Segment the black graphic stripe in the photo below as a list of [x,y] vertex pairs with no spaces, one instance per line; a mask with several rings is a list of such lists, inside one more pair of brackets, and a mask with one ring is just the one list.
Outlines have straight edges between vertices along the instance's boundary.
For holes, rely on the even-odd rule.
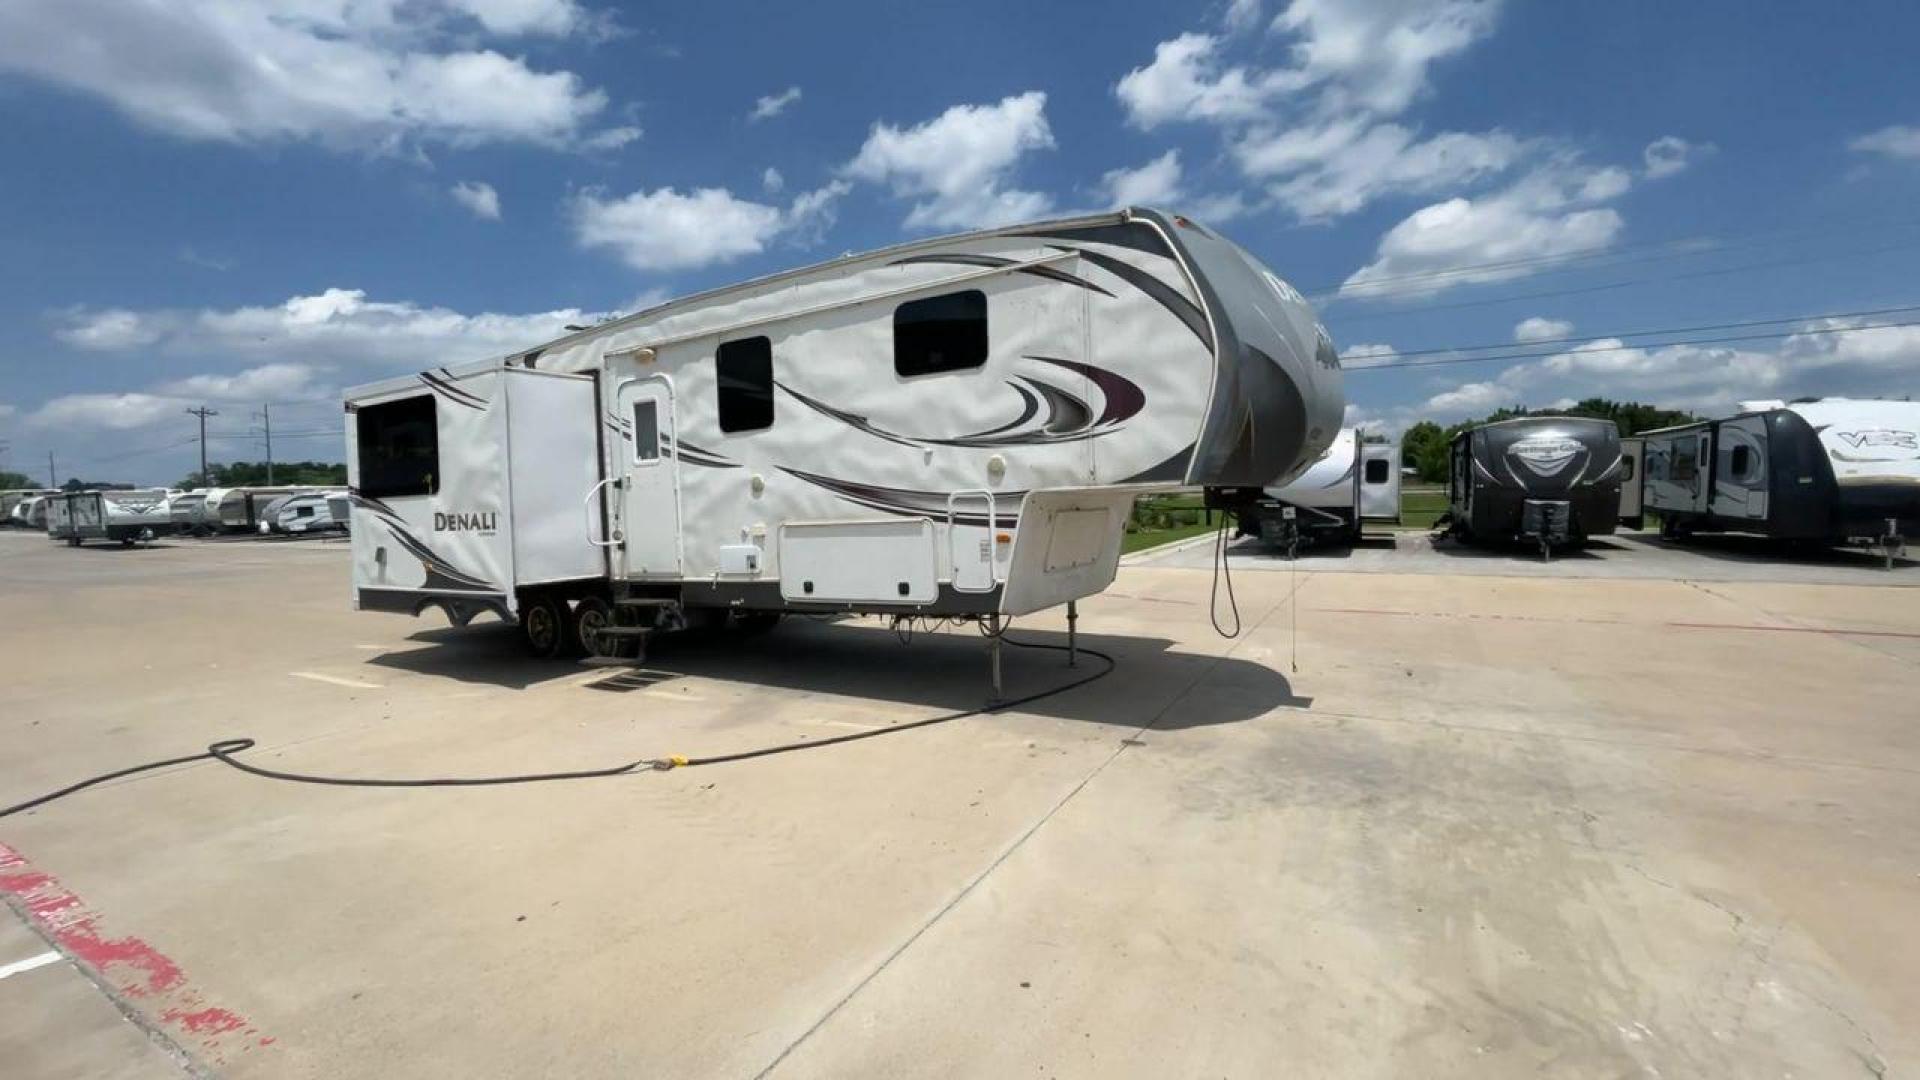
[[1078,251],[1083,258],[1127,282],[1159,303],[1184,323],[1211,352],[1213,348],[1213,338],[1204,313],[1199,306],[1157,277],[1126,262],[1091,250],[1062,247],[1065,251]]
[[[850,502],[899,516],[922,517],[943,521],[947,518],[948,493],[889,488],[838,479],[787,467],[780,467],[783,472],[829,491]],[[1023,491],[995,492],[996,511],[991,519],[983,514],[955,511],[953,518],[955,524],[977,527],[1015,528],[1018,523],[1017,511],[1012,513],[999,512],[998,507],[1002,500],[1014,507],[1021,505],[1027,493]],[[962,498],[978,498],[964,493]]]
[[[991,255],[971,253],[940,253],[905,257],[894,261],[889,265],[926,264],[950,264],[986,267],[1006,267],[1015,265],[1016,260]],[[1076,286],[1110,297],[1114,295],[1101,286],[1051,266],[1030,266],[1020,268],[1017,272]]]
[[449,393],[468,399],[477,405],[484,407],[488,404],[487,400],[473,391],[469,390],[458,384],[458,380],[444,367],[439,370],[438,382]]
[[1138,385],[1118,373],[1090,364],[1046,356],[1028,355],[1027,359],[1054,365],[1082,375],[1091,381],[1101,392],[1104,402],[1103,411],[1095,423],[1101,426],[1117,425],[1139,413],[1146,405],[1146,395]]
[[775,385],[808,407],[868,434],[900,445],[915,446],[921,445],[912,439],[889,432],[874,425],[864,416],[841,410],[803,394],[782,383],[776,381]]
[[1143,471],[1118,482],[1120,485],[1169,482],[1178,482],[1184,480],[1196,446],[1191,444],[1167,459]]
[[1098,243],[1127,248],[1162,257],[1171,257],[1172,253],[1158,231],[1146,224],[1134,222],[1123,224],[1078,228],[1039,230],[1012,234],[1017,236],[1048,240],[1059,240],[1080,243]]
[[420,561],[427,572],[427,587],[460,591],[477,591],[497,593],[503,591],[481,578],[461,571],[409,532],[404,522],[391,508],[378,500],[366,497],[356,492],[350,492],[350,498],[354,504],[373,513],[402,547]]
[[439,395],[451,402],[478,411],[484,411],[485,405],[481,400],[463,391],[438,381],[431,373],[422,373],[419,377],[422,382]]

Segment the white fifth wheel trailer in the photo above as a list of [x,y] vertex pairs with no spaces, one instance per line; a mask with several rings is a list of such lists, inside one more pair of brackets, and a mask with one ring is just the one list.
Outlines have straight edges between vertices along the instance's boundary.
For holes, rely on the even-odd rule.
[[1400,522],[1401,454],[1398,442],[1366,442],[1362,431],[1342,427],[1328,450],[1301,474],[1283,486],[1268,488],[1250,511],[1239,519],[1239,532],[1284,547],[1326,540],[1350,544],[1361,538],[1366,522]]
[[677,300],[501,359],[355,388],[346,399],[355,599],[358,608],[413,613],[439,607],[458,625],[484,611],[519,620],[535,653],[604,648],[654,630],[721,618],[766,625],[788,611],[974,617],[990,624],[1099,592],[1113,580],[1130,503],[1142,492],[1205,487],[1213,505],[1243,508],[1267,485],[1306,468],[1335,437],[1344,405],[1337,352],[1302,297],[1235,244],[1188,219],[1148,209],[924,240]]
[[1753,533],[1786,540],[1831,544],[1863,543],[1881,546],[1890,558],[1920,527],[1920,402],[1824,398],[1791,402],[1745,402],[1739,416],[1645,432],[1643,507],[1661,514],[1663,536],[1680,539],[1693,532],[1728,531]]

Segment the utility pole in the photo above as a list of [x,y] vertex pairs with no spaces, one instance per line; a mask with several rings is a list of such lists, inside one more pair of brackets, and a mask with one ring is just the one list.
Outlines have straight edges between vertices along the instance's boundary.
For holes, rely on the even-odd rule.
[[196,416],[199,420],[199,435],[201,466],[200,472],[201,488],[211,487],[211,479],[208,473],[206,433],[206,419],[220,414],[215,410],[203,406],[184,410],[190,415]]
[[50,450],[48,454],[49,480],[49,489],[57,489],[58,485],[56,479],[54,455]]
[[271,438],[270,404],[263,402],[262,413],[265,441],[267,472],[267,485],[270,487],[274,485],[274,459]]

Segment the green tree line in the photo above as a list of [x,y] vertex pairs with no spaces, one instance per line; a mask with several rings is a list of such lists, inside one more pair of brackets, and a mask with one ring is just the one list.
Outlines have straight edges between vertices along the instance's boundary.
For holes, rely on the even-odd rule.
[[[210,463],[207,477],[195,470],[177,485],[182,488],[267,486],[268,482],[268,465],[264,462]],[[272,465],[272,484],[282,486],[332,485],[344,486],[347,480],[345,464],[313,461],[277,462]]]
[[1529,410],[1522,406],[1502,408],[1482,419],[1462,422],[1444,428],[1432,421],[1422,421],[1411,426],[1401,436],[1403,464],[1416,470],[1421,481],[1432,483],[1444,482],[1448,476],[1447,452],[1453,438],[1460,432],[1482,424],[1523,417],[1570,416],[1613,420],[1624,437],[1645,431],[1697,421],[1699,417],[1685,411],[1665,409],[1636,402],[1619,402],[1602,398],[1588,398],[1566,408]]

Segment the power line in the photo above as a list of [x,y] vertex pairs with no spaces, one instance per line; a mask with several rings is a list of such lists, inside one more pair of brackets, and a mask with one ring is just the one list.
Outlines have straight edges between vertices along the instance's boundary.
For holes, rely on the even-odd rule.
[[1684,280],[1728,275],[1875,254],[1920,247],[1920,244],[1908,243],[1856,251],[1837,252],[1801,258],[1749,264],[1676,274],[1650,276],[1601,284],[1440,304],[1419,304],[1362,313],[1356,317],[1364,319],[1496,305],[1529,300],[1582,294],[1626,288],[1662,281]]
[[[1542,345],[1583,343],[1608,339],[1619,339],[1661,335],[1698,333],[1758,326],[1813,322],[1824,319],[1869,318],[1920,311],[1920,304],[1897,307],[1718,323],[1540,339],[1520,342],[1505,342],[1480,345],[1429,348],[1414,350],[1395,350],[1395,356],[1403,357],[1529,348]],[[1499,359],[1503,356],[1489,356],[1484,359]]]
[[[1330,283],[1302,290],[1303,294],[1316,299],[1348,294],[1354,289],[1373,289],[1379,286],[1463,276],[1481,271],[1554,264],[1565,266],[1577,263],[1611,260],[1610,265],[1720,253],[1765,244],[1774,239],[1804,235],[1821,237],[1843,232],[1867,229],[1883,230],[1920,226],[1920,219],[1901,218],[1894,220],[1879,219],[1838,226],[1799,227],[1747,233],[1710,234],[1622,247],[1461,264],[1436,270],[1382,277],[1354,285]],[[1367,299],[1390,294],[1369,292],[1353,298]],[[1416,292],[1425,290],[1410,289],[1394,291]],[[1559,272],[1558,268],[1544,272]]]
[[[1775,340],[1789,337],[1840,334],[1871,330],[1920,326],[1920,319],[1852,327],[1817,328],[1760,334],[1736,335],[1686,340],[1665,341],[1578,350],[1578,355],[1595,355],[1683,345],[1721,344],[1744,341]],[[1542,359],[1571,354],[1566,348],[1543,352],[1465,357],[1449,357],[1406,363],[1392,363],[1360,366],[1345,369],[1349,374],[1458,364]]]

